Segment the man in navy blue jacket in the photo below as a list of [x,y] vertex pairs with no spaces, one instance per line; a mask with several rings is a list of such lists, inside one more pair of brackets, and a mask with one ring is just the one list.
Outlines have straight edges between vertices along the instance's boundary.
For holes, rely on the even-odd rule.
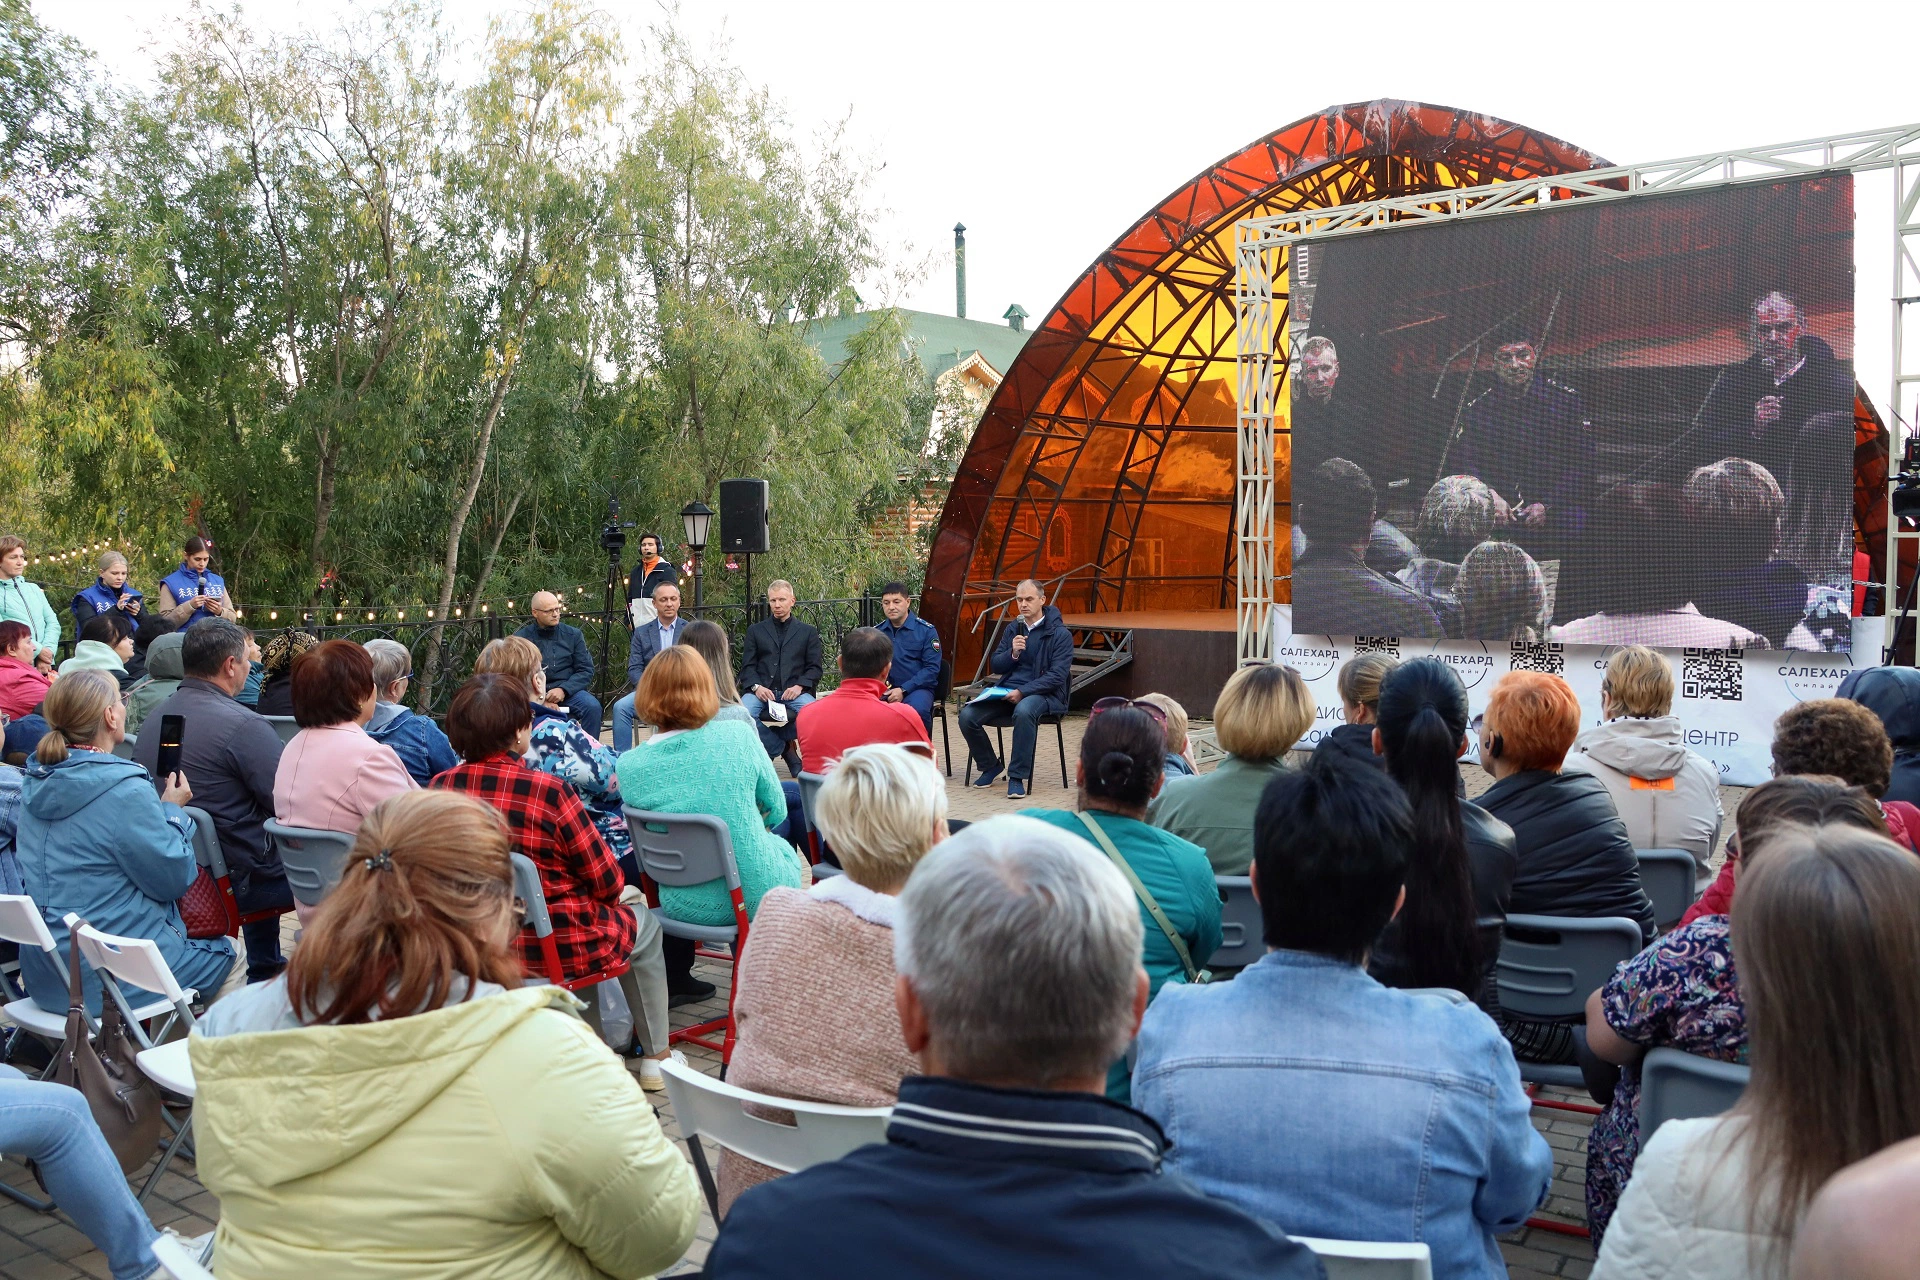
[[[1001,677],[998,687],[1010,692],[966,705],[958,714],[958,723],[972,758],[981,771],[974,786],[991,787],[1005,768],[1010,799],[1027,795],[1040,719],[1067,711],[1074,641],[1055,607],[1047,605],[1039,584],[1028,578],[1016,587],[1017,620],[1003,630],[990,662],[990,669]],[[1000,762],[986,727],[1010,724],[1013,728],[1012,748],[1007,763]]]
[[571,715],[592,738],[599,739],[603,715],[601,704],[589,690],[595,674],[595,665],[581,630],[562,621],[562,601],[553,593],[542,591],[534,594],[530,605],[535,619],[514,634],[534,643],[541,650],[547,683],[546,703],[553,706],[567,705]]
[[885,618],[876,628],[894,643],[889,686],[884,696],[890,702],[905,702],[918,713],[924,726],[930,730],[933,706],[943,659],[939,637],[935,628],[912,612],[910,593],[904,584],[896,581],[886,584],[882,592],[882,608]]
[[903,1080],[884,1143],[753,1188],[735,1202],[708,1257],[705,1275],[716,1280],[797,1280],[801,1277],[1040,1278],[1047,1280],[1193,1280],[1221,1276],[1311,1280],[1324,1274],[1314,1254],[1283,1232],[1161,1169],[1168,1139],[1154,1120],[1102,1095],[1108,1065],[1123,1053],[1147,1005],[1149,982],[1140,962],[1143,928],[1132,892],[1121,874],[1089,841],[1029,818],[1006,814],[977,823],[940,845],[917,866],[896,905],[897,1009],[906,1045],[927,1073]]

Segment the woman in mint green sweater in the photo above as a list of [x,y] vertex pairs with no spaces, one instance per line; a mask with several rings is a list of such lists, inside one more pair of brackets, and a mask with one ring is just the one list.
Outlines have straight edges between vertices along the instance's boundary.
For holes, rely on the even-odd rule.
[[[619,792],[628,807],[656,812],[712,815],[727,824],[750,918],[767,892],[776,886],[805,887],[809,871],[793,846],[768,830],[787,815],[786,799],[753,724],[715,718],[719,697],[714,678],[704,659],[688,647],[674,645],[650,660],[635,696],[637,716],[659,727],[650,739],[618,757]],[[725,882],[717,880],[698,886],[660,889],[661,906],[674,918],[692,924],[725,925],[734,921]]]

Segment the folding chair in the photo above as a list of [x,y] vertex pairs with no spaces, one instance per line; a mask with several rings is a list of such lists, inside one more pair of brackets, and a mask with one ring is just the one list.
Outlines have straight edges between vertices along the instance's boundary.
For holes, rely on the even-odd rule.
[[133,760],[136,743],[136,737],[129,736],[124,738],[112,748],[112,754],[120,758],[129,760]]
[[[594,988],[605,981],[615,981],[627,1002],[636,1033],[644,1024],[641,994],[627,958],[619,957],[603,970],[572,977],[565,975],[553,934],[551,918],[537,866],[525,854],[510,853],[515,894],[525,910],[524,930],[531,930],[539,944],[548,983],[571,992]],[[586,1001],[585,1019],[597,1032],[602,1029],[596,990]],[[647,1045],[648,1051],[657,1051],[659,1046]]]
[[[0,938],[23,947],[34,946],[43,951],[56,966],[64,970],[67,960],[53,937],[38,906],[27,895],[0,895]],[[5,1004],[4,1012],[15,1025],[56,1048],[64,1042],[67,1018],[65,1011],[55,1014],[42,1009],[24,994],[24,982],[21,997]],[[141,1022],[166,1016],[174,1008],[169,1001],[162,999],[146,1003],[131,1011],[130,1017]],[[51,1062],[40,1078],[50,1077],[53,1067]]]
[[244,913],[240,910],[231,880],[230,870],[219,841],[217,828],[210,814],[198,807],[188,806],[183,810],[194,819],[193,845],[197,864],[208,869],[220,889],[228,918],[227,936],[238,937],[242,925],[266,919],[276,919],[286,913],[281,908],[274,908]]
[[268,715],[262,717],[272,725],[284,747],[299,731],[299,727],[293,717]]
[[291,827],[268,818],[263,826],[285,868],[289,886],[296,901],[310,907],[318,905],[339,884],[356,839],[355,833]]
[[1642,885],[1652,902],[1657,927],[1663,933],[1675,927],[1695,900],[1697,865],[1691,853],[1677,849],[1635,850]]
[[161,1269],[173,1280],[215,1280],[213,1273],[202,1266],[191,1257],[184,1246],[174,1237],[163,1234],[151,1243],[150,1248]]
[[946,776],[950,778],[952,774],[947,701],[952,692],[953,672],[951,660],[943,657],[936,687],[932,715],[939,720],[942,734],[942,759]]
[[[709,926],[677,920],[656,904],[653,908],[665,934],[704,943],[730,943],[731,955],[703,949],[698,954],[733,962],[726,1016],[671,1032],[669,1042],[688,1042],[721,1053],[723,1064],[729,1062],[736,1034],[732,1011],[738,983],[738,958],[747,941],[749,926],[742,886],[727,827],[720,819],[708,815],[659,813],[624,807],[636,858],[648,888],[649,902],[658,901],[653,886],[690,887],[721,880],[726,885],[734,917],[733,925]],[[724,1029],[721,1042],[701,1038]]]
[[[1056,730],[1056,743],[1059,759],[1063,788],[1071,787],[1065,757],[1063,727],[1064,715],[1059,712],[1041,716],[1036,727],[1053,726]],[[996,748],[1003,766],[1007,758],[1005,736],[1006,725],[995,725]],[[970,751],[963,772],[963,784],[970,784],[974,763]]]
[[[196,1088],[189,1057],[186,1037],[156,1047],[118,987],[120,981],[164,997],[189,1035],[197,1025],[189,1003],[194,993],[178,984],[155,941],[110,935],[70,916],[69,922],[80,942],[83,958],[97,970],[118,982],[102,981],[107,996],[119,1005],[131,1032],[142,1047],[134,1059],[144,1074],[163,1090],[192,1101]],[[143,1204],[188,1137],[192,1126],[189,1112],[135,1199]],[[163,1038],[174,1024],[171,1020],[159,1032]]]
[[1727,1111],[1739,1100],[1750,1077],[1749,1066],[1715,1060],[1669,1048],[1655,1048],[1641,1062],[1640,1129],[1642,1147],[1664,1121],[1675,1119],[1711,1117]]
[[825,775],[802,771],[797,781],[799,786],[809,852],[809,861],[816,866],[821,863],[823,844],[813,817],[819,792],[825,781]]
[[1228,969],[1239,969],[1256,962],[1266,953],[1263,937],[1263,921],[1258,903],[1253,899],[1250,876],[1215,876],[1215,884],[1221,903],[1222,943],[1206,962],[1206,967],[1216,973]]
[[1295,1235],[1293,1239],[1311,1250],[1320,1260],[1328,1280],[1432,1280],[1431,1254],[1429,1245],[1418,1243],[1362,1242],[1313,1238]]
[[[669,1060],[662,1063],[666,1090],[715,1221],[720,1221],[716,1182],[700,1141],[701,1137],[740,1155],[788,1173],[839,1158],[865,1145],[884,1143],[892,1107],[864,1108],[785,1099],[749,1091],[705,1075],[689,1065]],[[766,1118],[748,1108],[763,1108],[792,1114],[790,1124]]]

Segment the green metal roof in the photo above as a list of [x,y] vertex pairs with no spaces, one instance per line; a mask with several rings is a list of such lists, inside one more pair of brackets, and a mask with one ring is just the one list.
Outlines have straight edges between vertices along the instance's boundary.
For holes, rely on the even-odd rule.
[[[976,351],[1003,378],[1029,336],[1031,331],[1017,331],[1004,323],[964,319],[949,315],[898,309],[929,379],[937,379]],[[880,312],[858,312],[812,321],[808,336],[830,366],[845,359],[845,342],[872,321]]]

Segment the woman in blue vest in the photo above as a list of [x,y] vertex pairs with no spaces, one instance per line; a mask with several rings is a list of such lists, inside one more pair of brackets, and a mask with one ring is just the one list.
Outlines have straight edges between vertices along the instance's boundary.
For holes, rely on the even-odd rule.
[[190,536],[183,545],[184,558],[181,567],[162,580],[158,611],[176,623],[178,630],[183,630],[204,616],[234,617],[238,606],[228,593],[222,576],[209,571],[210,545],[198,536]]
[[96,582],[75,595],[68,606],[78,629],[96,615],[117,609],[128,617],[130,623],[139,616],[144,600],[143,593],[128,584],[129,565],[123,554],[109,550],[101,556],[96,566]]

